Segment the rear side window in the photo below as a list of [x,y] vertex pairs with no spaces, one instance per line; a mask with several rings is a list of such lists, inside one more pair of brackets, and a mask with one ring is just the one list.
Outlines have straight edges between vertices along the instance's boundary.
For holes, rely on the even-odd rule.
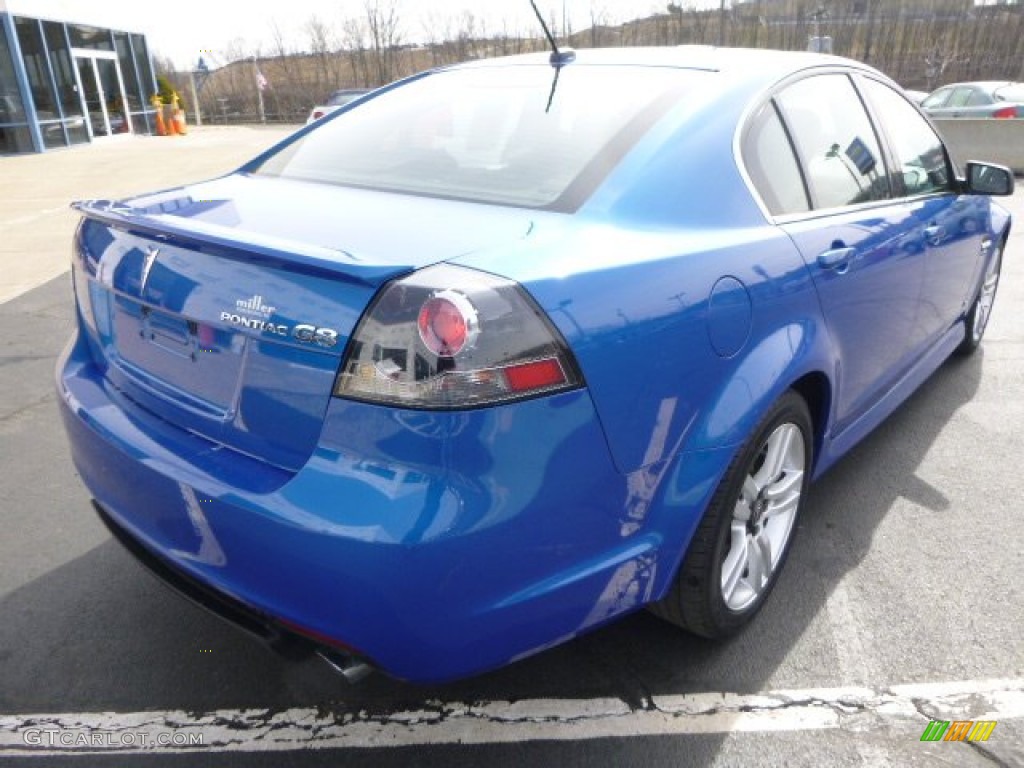
[[887,172],[876,135],[859,96],[846,74],[810,76],[785,88],[776,98],[793,140],[805,172],[814,209],[827,209],[885,199],[891,197]]
[[969,96],[966,103],[966,106],[982,106],[991,104],[994,100],[987,94],[980,90],[973,90]]
[[809,205],[803,181],[792,147],[773,104],[768,102],[752,119],[743,142],[743,159],[751,180],[769,211],[775,216],[808,211]]
[[905,194],[911,196],[944,191],[951,187],[952,177],[946,153],[942,142],[925,118],[900,95],[885,85],[869,78],[859,80],[867,96],[882,120],[898,161],[898,174],[902,179]]

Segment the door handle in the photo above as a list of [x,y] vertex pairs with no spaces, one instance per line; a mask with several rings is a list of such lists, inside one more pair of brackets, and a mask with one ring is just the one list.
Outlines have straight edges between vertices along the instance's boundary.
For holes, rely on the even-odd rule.
[[932,245],[937,245],[944,241],[946,237],[946,228],[940,225],[932,225],[925,227],[924,234],[927,241]]
[[817,259],[819,266],[825,269],[833,269],[840,273],[845,272],[854,256],[857,249],[850,247],[842,247],[828,250],[820,254]]

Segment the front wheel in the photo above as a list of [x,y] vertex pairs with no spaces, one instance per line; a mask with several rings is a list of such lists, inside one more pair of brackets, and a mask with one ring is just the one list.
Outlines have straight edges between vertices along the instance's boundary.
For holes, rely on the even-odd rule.
[[998,286],[1001,269],[1002,251],[1001,247],[992,255],[988,268],[977,296],[966,317],[966,336],[956,351],[959,355],[969,355],[973,353],[979,348],[991,314]]
[[711,638],[731,634],[750,621],[762,606],[782,569],[809,483],[813,446],[811,421],[807,405],[797,393],[789,391],[776,402],[730,465],[694,536],[669,594],[651,607],[654,613],[696,634]]

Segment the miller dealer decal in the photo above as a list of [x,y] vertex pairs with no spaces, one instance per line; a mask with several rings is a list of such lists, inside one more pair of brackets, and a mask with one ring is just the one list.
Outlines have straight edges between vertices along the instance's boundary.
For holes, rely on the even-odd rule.
[[291,338],[303,343],[312,343],[325,347],[334,347],[338,340],[338,332],[332,328],[319,327],[309,324],[298,324],[291,326],[277,322],[272,316],[278,308],[265,304],[263,295],[257,294],[249,298],[236,300],[234,311],[227,310],[220,312],[220,320],[235,326],[287,338]]

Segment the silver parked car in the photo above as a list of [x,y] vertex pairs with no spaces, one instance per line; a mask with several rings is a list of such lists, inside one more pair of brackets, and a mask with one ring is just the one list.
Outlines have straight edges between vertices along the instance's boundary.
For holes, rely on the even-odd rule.
[[985,81],[979,82],[956,83],[944,86],[931,93],[921,104],[922,108],[931,115],[938,118],[1017,118],[1024,117],[1024,83],[1004,81]]

